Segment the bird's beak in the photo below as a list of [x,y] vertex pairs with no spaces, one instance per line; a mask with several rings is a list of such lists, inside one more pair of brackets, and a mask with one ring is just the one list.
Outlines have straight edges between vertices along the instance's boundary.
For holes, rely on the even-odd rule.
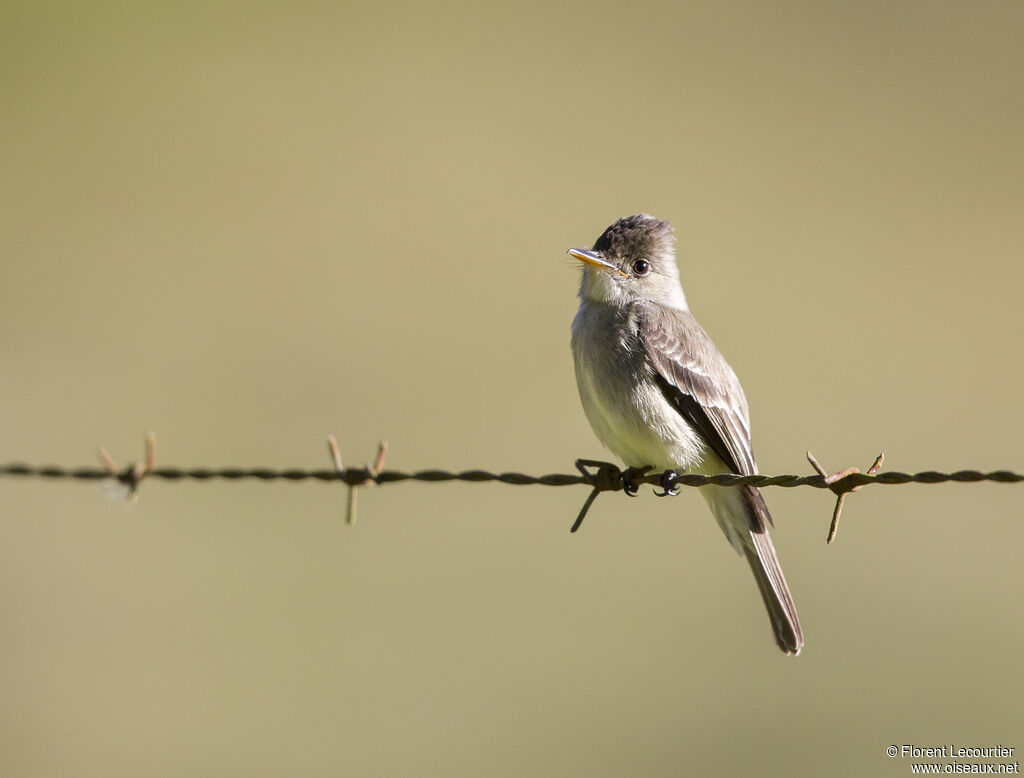
[[628,275],[613,264],[609,262],[593,251],[574,248],[570,248],[567,252],[568,255],[590,266],[602,269],[609,272],[614,272],[624,277],[628,277]]

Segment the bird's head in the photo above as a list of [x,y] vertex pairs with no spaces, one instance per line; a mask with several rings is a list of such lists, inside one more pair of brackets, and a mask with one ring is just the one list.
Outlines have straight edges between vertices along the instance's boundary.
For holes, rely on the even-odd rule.
[[650,301],[686,311],[686,300],[680,285],[674,250],[675,240],[671,224],[645,214],[641,214],[620,219],[606,229],[590,249],[568,249],[568,254],[583,263],[583,276],[580,291],[581,299],[617,305],[627,305],[640,301]]

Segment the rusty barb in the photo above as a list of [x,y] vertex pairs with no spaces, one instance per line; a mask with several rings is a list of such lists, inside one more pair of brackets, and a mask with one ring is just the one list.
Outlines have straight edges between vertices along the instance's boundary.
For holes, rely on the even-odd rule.
[[[826,542],[830,545],[834,540],[837,533],[839,521],[846,495],[860,489],[863,484],[858,484],[849,477],[861,472],[856,466],[828,475],[823,467],[808,450],[805,455],[812,466],[824,480],[825,485],[837,495],[835,506]],[[872,466],[867,470],[867,474],[872,476],[876,474],[884,461],[884,451],[878,455]]]
[[346,513],[346,523],[353,526],[356,522],[357,504],[357,488],[363,484],[380,484],[380,474],[383,470],[388,448],[387,441],[380,441],[375,461],[372,467],[368,465],[360,469],[345,470],[336,438],[333,434],[327,437],[328,448],[336,471],[340,479],[346,482],[348,486],[348,495]]
[[138,496],[138,487],[142,480],[156,468],[156,452],[155,433],[151,431],[146,433],[144,440],[145,450],[145,459],[120,470],[111,456],[102,446],[97,451],[98,457],[111,476],[127,487],[126,501],[130,504],[136,503]]

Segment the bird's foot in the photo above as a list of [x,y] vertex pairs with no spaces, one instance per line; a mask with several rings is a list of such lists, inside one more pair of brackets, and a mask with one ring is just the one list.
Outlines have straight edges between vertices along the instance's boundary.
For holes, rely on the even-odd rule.
[[678,496],[679,492],[678,480],[681,474],[673,470],[668,470],[664,472],[659,480],[659,484],[663,491],[659,492],[655,490],[654,494],[659,497],[670,496]]

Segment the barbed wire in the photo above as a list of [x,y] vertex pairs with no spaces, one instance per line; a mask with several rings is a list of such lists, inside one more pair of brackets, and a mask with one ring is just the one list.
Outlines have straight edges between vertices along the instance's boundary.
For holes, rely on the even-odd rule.
[[409,472],[383,469],[388,448],[385,442],[380,443],[374,464],[361,467],[344,467],[335,437],[328,436],[328,446],[334,465],[333,469],[242,467],[156,467],[155,436],[150,432],[145,439],[146,453],[143,461],[121,469],[103,448],[98,452],[104,467],[73,467],[16,463],[0,465],[0,476],[66,480],[96,481],[114,479],[127,487],[129,497],[134,500],[143,478],[155,478],[169,481],[250,480],[273,481],[341,481],[349,487],[348,522],[355,523],[357,487],[370,484],[380,485],[408,481],[431,483],[450,482],[494,482],[512,485],[572,486],[587,485],[592,490],[571,528],[572,533],[577,531],[593,502],[602,491],[622,491],[635,497],[641,485],[660,486],[659,496],[676,496],[679,487],[742,486],[790,488],[804,486],[831,490],[837,497],[828,539],[829,544],[834,540],[845,496],[869,484],[919,484],[995,482],[1000,483],[1024,483],[1024,475],[1009,470],[983,471],[967,469],[950,472],[926,471],[911,473],[894,471],[878,472],[884,459],[881,454],[866,473],[852,467],[829,475],[809,451],[807,458],[816,471],[816,475],[795,475],[686,474],[673,471],[651,472],[651,468],[620,468],[615,464],[598,460],[579,459],[574,462],[579,474],[548,474],[536,476],[514,471],[497,472],[481,469],[455,471],[433,468]]

